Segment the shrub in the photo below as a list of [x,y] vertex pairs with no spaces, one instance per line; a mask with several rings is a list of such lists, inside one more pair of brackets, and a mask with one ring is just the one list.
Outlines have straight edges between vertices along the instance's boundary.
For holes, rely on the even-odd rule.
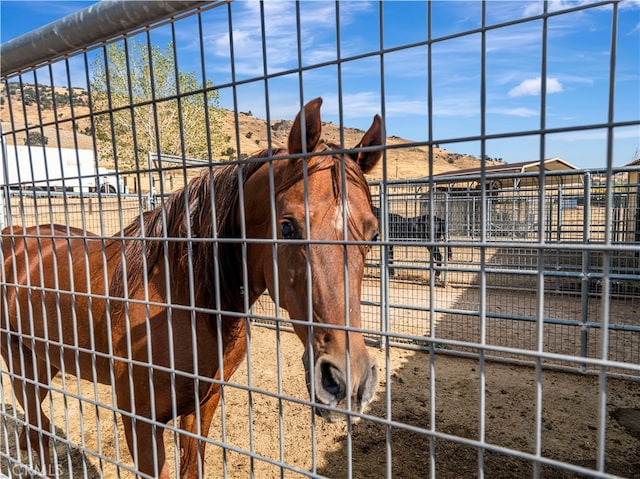
[[45,146],[48,142],[48,138],[39,132],[37,131],[29,132],[28,137],[24,141],[25,145],[34,146]]

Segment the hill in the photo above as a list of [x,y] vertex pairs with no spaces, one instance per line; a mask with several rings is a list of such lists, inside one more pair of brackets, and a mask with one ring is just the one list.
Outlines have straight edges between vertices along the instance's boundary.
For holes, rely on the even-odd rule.
[[[29,85],[24,85],[21,93],[17,84],[10,84],[12,103],[10,109],[3,86],[0,90],[1,99],[0,116],[3,131],[11,130],[11,117],[17,129],[24,128],[26,110],[26,121],[29,126],[51,123],[55,125],[44,128],[44,135],[47,139],[47,146],[54,147],[73,148],[76,141],[79,148],[93,149],[93,140],[90,134],[90,124],[87,91],[80,89],[73,89],[74,116],[76,120],[72,121],[68,89],[59,87],[54,90],[47,86],[39,86],[37,100],[35,89]],[[391,180],[427,177],[429,173],[428,157],[430,148],[424,146],[409,146],[405,148],[392,148],[387,151],[387,178]],[[266,121],[246,113],[238,113],[238,129],[241,153],[249,153],[267,147],[268,141]],[[433,174],[451,171],[479,167],[481,162],[475,157],[448,151],[444,149],[433,148]],[[225,110],[226,119],[223,123],[223,131],[228,141],[219,152],[221,161],[235,154],[237,146],[236,137],[235,116],[232,111]],[[291,120],[273,120],[271,124],[271,139],[273,148],[286,146],[287,137],[291,124]],[[340,128],[332,123],[323,123],[323,138],[336,143],[340,143]],[[364,132],[359,129],[344,127],[344,137],[345,145],[350,146],[357,144]],[[413,143],[406,139],[392,136],[387,138],[387,145],[407,145]],[[382,162],[367,176],[373,180],[382,179]],[[101,165],[105,167],[114,167],[109,161],[101,159]],[[17,138],[18,144],[24,144],[24,138]],[[14,139],[7,136],[7,140],[10,145]],[[489,160],[487,166],[495,163]]]
[[[429,155],[429,148],[425,146],[409,146],[405,148],[392,148],[387,151],[387,179],[403,179],[427,177],[429,173],[428,159]],[[267,146],[266,121],[243,113],[238,113],[238,129],[240,136],[240,147],[243,152],[250,152]],[[434,148],[433,155],[434,160],[433,169],[434,174],[455,170],[480,167],[480,160],[472,156],[451,152],[444,149]],[[287,138],[292,121],[288,120],[277,120],[272,122],[272,141],[273,147],[285,147]],[[343,131],[345,145],[349,147],[356,145],[360,140],[365,131],[353,128],[345,127]],[[323,138],[334,143],[340,144],[340,129],[337,125],[330,123],[323,123]],[[225,124],[225,133],[232,137],[232,141],[235,145],[235,125],[233,112],[227,111],[227,120]],[[414,142],[391,135],[386,141],[386,145],[408,145]],[[382,179],[382,161],[368,176],[371,180]],[[498,162],[489,161],[487,166]]]

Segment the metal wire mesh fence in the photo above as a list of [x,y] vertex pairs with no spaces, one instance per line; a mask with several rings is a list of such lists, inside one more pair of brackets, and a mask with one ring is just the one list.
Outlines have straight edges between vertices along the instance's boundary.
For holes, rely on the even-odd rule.
[[[478,180],[474,175],[429,184],[425,179],[386,184],[389,240],[402,243],[386,247],[386,253],[371,254],[368,278],[379,280],[384,255],[391,282],[403,285],[401,291],[388,299],[391,306],[389,332],[400,334],[399,341],[412,343],[414,336],[429,336],[430,284],[432,276],[439,287],[435,292],[437,336],[444,339],[465,340],[479,334],[477,315],[481,301],[486,302],[487,332],[491,344],[517,349],[536,349],[537,298],[541,270],[545,309],[545,351],[572,356],[597,357],[600,349],[603,266],[603,252],[576,249],[575,244],[604,244],[606,231],[620,245],[635,245],[638,184],[619,183],[608,213],[599,195],[594,195],[590,188],[591,176],[602,172],[579,173],[567,171],[563,173],[564,183],[571,186],[547,188],[542,208],[537,190],[521,187],[494,189],[484,198],[469,185]],[[612,253],[609,265],[611,316],[609,358],[613,361],[639,363],[640,330],[635,317],[640,297],[636,282],[640,258],[637,251],[621,249]],[[364,298],[373,306],[364,321],[374,329],[379,324],[377,310],[380,304],[380,290],[374,287],[366,291]],[[412,229],[410,223],[424,211],[434,211],[434,244],[429,246],[429,230]],[[519,242],[519,246],[504,245],[479,248],[473,244],[481,241],[483,229],[489,243]],[[486,274],[486,295],[481,299],[477,291],[481,273]],[[372,184],[374,203],[379,204],[382,185]],[[509,177],[490,175],[490,181],[496,184],[509,182]],[[534,245],[542,236],[547,247],[542,253]],[[452,350],[470,352],[473,348],[455,345]],[[481,223],[481,210],[486,212],[486,228]],[[510,353],[508,357],[526,360],[526,356]],[[584,364],[570,364],[574,368],[587,368]],[[540,211],[548,212],[540,222]],[[438,233],[438,220],[443,225]]]
[[50,223],[67,225],[88,232],[101,232],[105,235],[115,235],[135,219],[139,217],[142,212],[150,209],[147,205],[149,198],[136,195],[111,195],[85,194],[81,196],[68,193],[44,192],[28,192],[23,191],[13,193],[6,197],[6,209],[4,213],[6,218],[10,218],[13,226],[30,226]]
[[[440,4],[416,2],[423,28],[394,29],[394,17],[415,22],[391,2],[111,2],[99,3],[48,28],[2,45],[2,218],[0,475],[11,477],[620,477],[637,477],[640,356],[640,165],[614,166],[614,145],[640,126],[640,115],[616,117],[617,45],[629,40],[617,30],[628,6],[615,1],[570,5],[470,4],[478,25],[443,31]],[[558,126],[550,95],[560,88],[547,71],[558,26],[594,12],[608,14],[608,91],[598,102],[607,114],[586,124],[564,119]],[[491,124],[498,109],[488,87],[502,82],[491,71],[502,63],[493,53],[499,42],[519,38],[522,25],[538,75],[539,115],[518,109],[514,114],[534,118],[502,131]],[[447,131],[446,87],[457,75],[439,79],[439,63],[457,65],[455,51],[477,51],[476,60],[465,66],[477,80],[476,99],[470,104],[459,90],[454,109],[470,107],[455,136]],[[602,166],[585,170],[544,155],[560,135],[595,132],[603,142]],[[530,164],[491,162],[486,153],[502,142],[516,142],[532,152]],[[406,114],[421,124],[424,139],[412,142],[385,135],[383,126]],[[450,171],[436,171],[444,150],[478,149],[473,171],[460,167],[464,154],[446,156]],[[347,36],[360,26],[380,40],[361,49]],[[409,71],[416,97],[407,103],[395,99],[408,86],[393,73]],[[419,165],[407,179],[391,179],[417,151]],[[346,115],[367,116],[363,129],[349,128]],[[320,28],[331,32],[327,45],[317,35]]]

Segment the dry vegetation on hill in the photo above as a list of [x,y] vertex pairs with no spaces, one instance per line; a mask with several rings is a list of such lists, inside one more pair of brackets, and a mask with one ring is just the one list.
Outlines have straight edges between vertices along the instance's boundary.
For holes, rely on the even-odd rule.
[[[0,88],[1,105],[0,114],[3,132],[25,129],[25,111],[27,125],[31,127],[44,123],[44,135],[47,139],[47,146],[73,148],[77,141],[78,148],[93,148],[90,126],[87,92],[80,89],[73,89],[73,116],[67,88],[55,88],[55,110],[51,87],[41,86],[37,90],[38,103],[34,86],[23,85],[24,104],[21,100],[21,93],[15,83],[10,96],[6,94],[4,86]],[[425,146],[410,146],[412,142],[395,136],[387,137],[387,145],[395,147],[387,150],[387,178],[393,180],[425,177],[429,175],[429,148]],[[246,155],[269,145],[266,122],[247,113],[237,114],[240,152]],[[480,159],[467,155],[452,152],[434,147],[433,156],[433,174],[455,170],[479,167]],[[231,111],[226,111],[226,120],[223,127],[227,143],[218,151],[214,152],[222,161],[237,155],[238,143],[236,139],[236,115]],[[271,143],[274,148],[285,146],[292,119],[271,121]],[[329,141],[340,144],[339,126],[327,122],[323,126],[323,137]],[[344,132],[344,142],[347,147],[355,145],[363,134],[362,130],[345,127]],[[382,163],[368,175],[371,180],[383,178]],[[101,166],[113,167],[112,159],[100,158]],[[16,139],[18,144],[25,144],[24,133]],[[9,134],[6,141],[11,144],[14,140]],[[12,117],[14,128],[10,127]]]
[[[428,162],[429,148],[425,146],[390,147],[387,151],[387,178],[392,179],[404,179],[425,177],[429,175],[429,166]],[[238,114],[238,126],[241,151],[248,153],[258,149],[267,147],[267,134],[265,121],[243,113]],[[468,155],[451,152],[438,148],[434,148],[433,156],[434,160],[433,169],[434,174],[455,170],[472,168],[481,166],[479,159]],[[287,138],[292,121],[288,120],[277,120],[272,122],[272,147],[285,147]],[[337,125],[330,123],[323,123],[323,138],[336,144],[340,144],[340,130]],[[358,143],[364,132],[358,129],[347,127],[343,129],[345,146],[350,147]],[[234,112],[228,112],[228,119],[224,126],[228,129],[227,134],[231,136],[231,143],[235,144]],[[411,145],[412,141],[393,136],[386,138],[386,144],[395,146],[406,145]],[[382,162],[368,175],[370,179],[382,179]]]

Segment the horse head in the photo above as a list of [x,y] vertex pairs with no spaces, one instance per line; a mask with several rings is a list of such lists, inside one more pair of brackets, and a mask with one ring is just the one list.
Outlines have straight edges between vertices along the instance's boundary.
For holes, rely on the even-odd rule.
[[[268,247],[270,253],[262,256],[265,284],[270,294],[296,321],[293,328],[305,346],[303,360],[310,398],[320,406],[316,410],[319,415],[331,422],[345,419],[345,415],[333,408],[346,409],[360,413],[372,399],[377,383],[377,366],[369,355],[361,331],[361,287],[366,255],[369,249],[367,243],[378,239],[378,222],[372,211],[369,189],[363,174],[371,170],[381,157],[380,150],[336,154],[337,147],[320,140],[321,129],[320,108],[322,100],[318,98],[308,103],[295,119],[288,140],[288,153],[292,158],[274,161],[273,166],[275,216],[270,223],[276,228],[277,248]],[[355,148],[382,145],[382,120],[376,115],[372,125]],[[254,213],[262,206],[257,204]]]

